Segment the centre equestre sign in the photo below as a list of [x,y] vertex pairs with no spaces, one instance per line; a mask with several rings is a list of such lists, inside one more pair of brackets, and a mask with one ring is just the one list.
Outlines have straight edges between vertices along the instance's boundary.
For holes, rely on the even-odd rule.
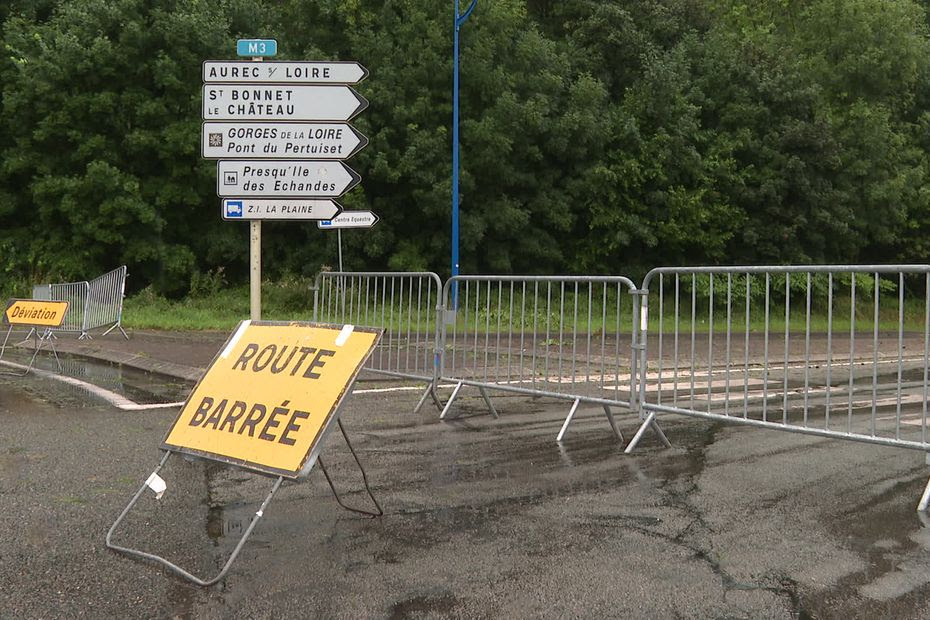
[[69,306],[69,302],[62,301],[34,300],[10,299],[3,315],[3,323],[11,326],[16,325],[50,327],[58,327],[62,325]]
[[192,392],[162,444],[163,449],[200,456],[279,476],[295,478],[307,475],[315,462],[324,434],[335,419],[349,388],[381,336],[382,329],[295,322],[242,321]]

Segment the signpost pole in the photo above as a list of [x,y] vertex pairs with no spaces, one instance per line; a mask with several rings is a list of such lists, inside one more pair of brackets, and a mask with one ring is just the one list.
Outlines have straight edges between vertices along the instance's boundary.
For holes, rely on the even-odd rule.
[[[261,220],[250,220],[250,249],[249,253],[250,259],[250,320],[257,321],[261,319]],[[263,57],[253,57],[253,62],[261,62]]]
[[341,229],[337,229],[338,258],[338,269],[340,273],[343,272],[342,245],[342,240]]
[[250,262],[250,318],[253,320],[261,320],[261,220],[250,220],[250,244],[249,248]]
[[[459,48],[459,31],[476,6],[478,0],[473,0],[463,14],[459,14],[459,0],[453,0],[454,10],[454,54],[453,73],[453,125],[452,176],[452,206],[451,273],[453,277],[459,275]],[[452,295],[452,304],[453,308],[457,307],[457,285],[453,282]]]

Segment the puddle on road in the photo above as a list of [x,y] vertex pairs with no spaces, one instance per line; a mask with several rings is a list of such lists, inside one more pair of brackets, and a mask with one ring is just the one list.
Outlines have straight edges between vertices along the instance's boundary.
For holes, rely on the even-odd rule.
[[[189,382],[116,364],[60,354],[61,370],[60,372],[53,356],[49,354],[40,354],[35,363],[36,368],[82,381],[118,394],[138,404],[152,404],[183,401],[193,386]],[[0,379],[4,384],[26,389],[59,406],[77,407],[100,406],[102,398],[87,389],[30,372],[24,376],[2,375]],[[24,365],[28,363],[32,353],[9,349],[4,356],[4,360]]]
[[452,613],[459,600],[451,593],[432,594],[416,596],[397,602],[393,605],[389,616],[391,620],[414,617],[430,617]]
[[239,539],[244,534],[254,514],[254,507],[243,502],[236,502],[228,504],[208,507],[206,530],[208,537],[217,545],[222,538],[229,537]]

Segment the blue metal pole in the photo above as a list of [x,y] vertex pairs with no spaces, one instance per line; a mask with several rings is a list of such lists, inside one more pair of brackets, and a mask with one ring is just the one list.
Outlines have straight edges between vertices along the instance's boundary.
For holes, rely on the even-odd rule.
[[[451,273],[453,277],[459,275],[459,141],[459,55],[460,51],[459,38],[459,31],[476,6],[478,0],[473,0],[463,14],[459,14],[459,0],[453,0],[454,12],[453,88],[452,175],[452,206]],[[457,285],[453,283],[452,294],[452,307],[457,308]]]
[[459,275],[459,32],[460,28],[459,21],[459,0],[453,0],[454,6],[454,48],[453,55],[454,59],[453,74],[453,117],[452,140],[453,144],[452,155],[452,226],[451,273],[453,277]]

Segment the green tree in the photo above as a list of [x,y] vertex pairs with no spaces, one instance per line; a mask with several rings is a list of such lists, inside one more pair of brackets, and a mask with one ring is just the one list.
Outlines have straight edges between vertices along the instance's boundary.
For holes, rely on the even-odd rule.
[[44,22],[25,15],[8,18],[4,31],[8,60],[3,89],[5,131],[9,137],[2,156],[7,187],[18,187],[16,205],[3,216],[30,242],[22,247],[32,272],[58,278],[86,278],[125,262],[140,283],[155,281],[166,291],[183,291],[198,258],[209,254],[215,225],[203,213],[216,211],[216,200],[208,201],[214,181],[213,166],[198,159],[200,62],[230,48],[234,19],[243,12],[238,2],[110,0],[84,0],[60,4],[52,17]]

